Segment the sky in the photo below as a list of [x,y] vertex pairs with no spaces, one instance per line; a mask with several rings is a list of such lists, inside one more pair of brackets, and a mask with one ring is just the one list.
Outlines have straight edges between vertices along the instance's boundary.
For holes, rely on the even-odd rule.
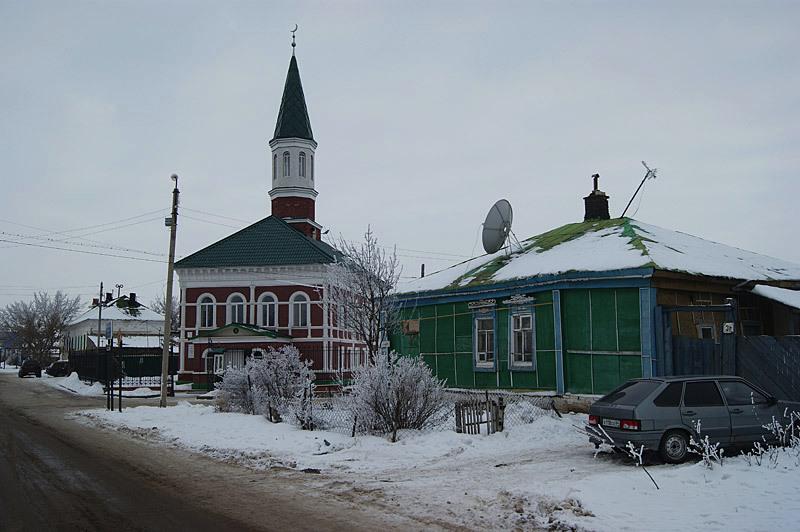
[[369,224],[383,245],[396,246],[407,277],[416,276],[423,262],[428,273],[483,252],[479,239],[483,219],[494,201],[506,197],[514,208],[513,232],[521,239],[583,218],[583,198],[591,189],[591,174],[600,173],[600,187],[610,195],[611,216],[619,216],[645,172],[641,160],[660,170],[631,208],[637,220],[800,263],[796,207],[800,183],[800,4],[788,2],[358,2],[42,1],[0,0],[0,305],[31,297],[34,290],[62,290],[90,301],[102,280],[109,291],[118,283],[147,303],[164,291],[169,234],[163,219],[169,212],[173,173],[178,174],[181,197],[176,255],[185,256],[269,214],[269,147],[291,52],[290,30],[297,24],[297,57],[317,147],[316,153],[317,219],[332,235],[358,241]]

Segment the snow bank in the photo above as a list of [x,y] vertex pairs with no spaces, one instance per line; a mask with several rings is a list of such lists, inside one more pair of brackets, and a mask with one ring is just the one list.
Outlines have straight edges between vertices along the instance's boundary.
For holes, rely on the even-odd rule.
[[50,386],[61,388],[81,396],[104,396],[104,391],[103,386],[97,382],[90,385],[84,383],[80,378],[76,372],[72,372],[68,377],[54,377],[44,378],[40,381]]
[[281,466],[322,471],[323,475],[308,478],[310,487],[352,497],[354,493],[367,494],[411,514],[467,528],[493,529],[620,530],[792,530],[800,511],[799,458],[787,454],[774,470],[767,465],[749,467],[742,458],[726,459],[724,466],[709,470],[695,464],[678,466],[662,465],[647,467],[662,489],[657,490],[643,471],[617,455],[604,452],[596,456],[586,437],[575,429],[586,422],[585,415],[565,415],[563,419],[531,414],[531,423],[488,436],[466,435],[447,430],[424,433],[404,431],[395,445],[380,437],[348,435],[325,431],[306,432],[286,423],[273,424],[260,416],[216,412],[212,406],[183,403],[170,408],[143,407],[127,408],[122,413],[91,409],[80,414],[93,421],[159,444],[173,445],[257,469]]

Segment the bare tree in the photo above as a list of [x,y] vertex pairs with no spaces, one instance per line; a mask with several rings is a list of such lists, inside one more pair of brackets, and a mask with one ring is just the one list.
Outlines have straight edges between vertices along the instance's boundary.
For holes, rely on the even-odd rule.
[[397,328],[399,321],[399,308],[393,297],[393,293],[399,279],[401,271],[395,251],[388,251],[379,245],[377,239],[368,226],[363,242],[357,243],[340,239],[337,245],[343,257],[330,268],[327,283],[329,300],[339,327],[349,331],[355,339],[364,343],[370,360],[374,361],[380,350],[382,341],[388,338]]
[[[179,335],[181,317],[180,314],[180,305],[177,297],[172,297],[172,303],[171,324],[172,336],[174,337]],[[150,302],[149,307],[150,309],[163,315],[166,313],[166,297],[162,296],[161,298],[155,299]]]
[[54,295],[44,292],[35,293],[32,301],[18,301],[10,304],[0,311],[0,327],[13,335],[15,345],[44,365],[50,362],[51,353],[58,346],[66,327],[79,310],[80,297],[71,298],[62,292],[58,290]]

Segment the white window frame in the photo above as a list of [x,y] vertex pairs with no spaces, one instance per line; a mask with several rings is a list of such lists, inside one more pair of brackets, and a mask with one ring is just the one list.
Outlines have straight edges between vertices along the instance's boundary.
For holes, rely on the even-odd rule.
[[290,159],[291,159],[289,151],[284,151],[282,157],[283,155],[283,177],[289,177],[290,175]]
[[[509,367],[513,369],[524,369],[533,370],[536,366],[536,345],[535,314],[533,309],[525,308],[520,308],[511,311],[509,318]],[[517,343],[517,332],[529,331],[530,337],[529,344],[531,360],[527,361],[517,359],[517,355],[519,355]],[[528,330],[517,326],[517,320],[530,319],[530,326]]]
[[273,173],[273,181],[277,180],[278,175],[277,164],[277,154],[273,155],[273,169],[272,167]]
[[300,178],[301,177],[305,177],[306,175],[306,155],[304,151],[300,151],[302,152],[299,152],[299,164],[298,169]]
[[[271,292],[264,292],[259,297],[256,308],[257,308],[257,314],[256,323],[262,327],[278,328],[278,311],[279,305],[277,296]],[[270,324],[264,322],[264,307],[269,305],[273,306],[274,323]],[[265,302],[265,298],[271,298],[272,302]]]
[[[230,295],[229,296],[226,301],[226,324],[238,323],[242,324],[246,324],[247,312],[247,298],[241,293],[236,292]],[[242,319],[241,321],[234,319],[234,305],[241,306]],[[239,303],[234,303],[233,299],[238,296],[243,300]]]
[[[196,305],[197,309],[197,329],[211,329],[216,328],[217,318],[216,312],[217,310],[217,304],[216,299],[211,293],[205,293],[198,297]],[[206,325],[204,318],[204,307],[208,307],[211,306],[211,325]],[[203,303],[204,298],[209,298],[211,302],[209,303]]]
[[[310,297],[304,292],[296,292],[290,297],[289,328],[309,328],[311,319],[310,302]],[[300,305],[304,303],[305,309],[306,324],[298,323],[295,315],[296,305]]]
[[[496,366],[497,355],[496,350],[496,318],[493,311],[486,313],[475,313],[473,321],[474,337],[473,346],[473,361],[475,369],[489,369],[493,370]],[[491,345],[491,352],[487,349],[483,351],[479,350],[480,339],[481,335],[486,336],[487,347]],[[480,322],[488,320],[491,324],[491,328],[487,329],[480,329]],[[489,360],[489,354],[491,354],[491,360]]]

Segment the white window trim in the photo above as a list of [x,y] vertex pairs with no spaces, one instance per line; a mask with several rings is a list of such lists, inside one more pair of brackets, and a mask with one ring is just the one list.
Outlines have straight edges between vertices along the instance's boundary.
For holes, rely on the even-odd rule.
[[[278,328],[279,322],[279,301],[277,295],[271,292],[264,292],[259,297],[256,306],[256,324],[262,327],[269,327]],[[262,306],[268,303],[264,302],[265,297],[270,297],[274,300],[270,304],[274,305],[275,323],[272,325],[263,324],[263,311]]]
[[[521,369],[536,370],[536,337],[535,314],[534,310],[530,308],[519,308],[513,310],[509,313],[508,340],[509,340],[508,359],[509,367],[513,369]],[[529,316],[531,321],[531,362],[521,362],[515,361],[515,339],[514,318],[521,316]]]
[[[485,369],[494,369],[496,366],[497,357],[496,318],[494,312],[488,313],[476,313],[473,318],[473,325],[474,335],[473,342],[473,360],[476,368]],[[480,361],[478,347],[479,343],[478,326],[478,320],[491,320],[492,324],[492,361]]]
[[247,304],[248,300],[246,296],[240,292],[236,292],[229,295],[226,301],[226,325],[234,323],[233,316],[233,308],[234,304],[232,301],[233,298],[237,296],[241,297],[242,299],[241,303],[236,303],[236,305],[241,305],[243,314],[242,321],[236,321],[236,323],[246,324],[247,316]]
[[[292,294],[289,300],[289,329],[297,328],[301,328],[303,329],[310,328],[311,320],[311,298],[304,291],[299,291]],[[306,305],[306,325],[295,324],[294,306],[297,302],[296,299],[304,296]]]
[[306,177],[306,155],[304,151],[299,152],[298,162],[299,161],[298,167],[299,177]]
[[[217,302],[215,297],[210,293],[202,293],[196,300],[196,319],[197,329],[212,329],[216,328],[217,318]],[[212,317],[212,325],[208,326],[204,325],[202,321],[202,310],[204,305],[200,302],[207,297],[211,299]]]
[[290,161],[291,157],[289,151],[284,151],[282,155],[283,161],[283,177],[290,177]]

